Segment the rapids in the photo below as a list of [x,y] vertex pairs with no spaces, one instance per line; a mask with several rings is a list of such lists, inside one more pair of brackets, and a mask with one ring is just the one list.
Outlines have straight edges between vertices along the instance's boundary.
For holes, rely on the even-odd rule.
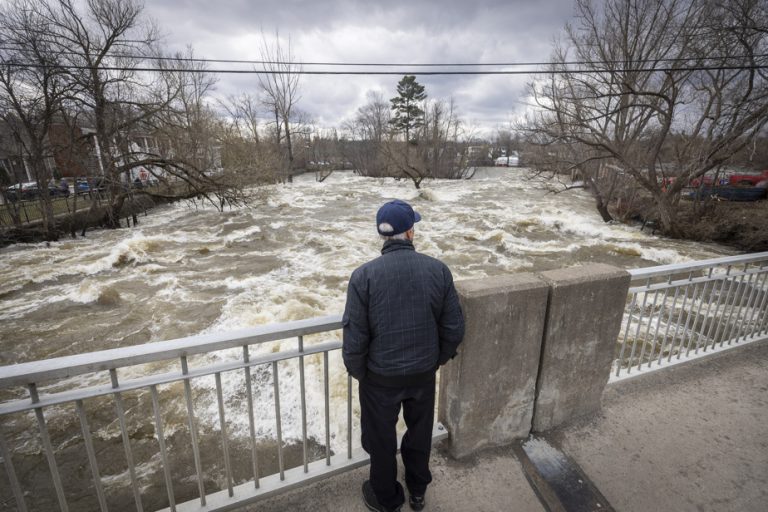
[[373,221],[378,205],[395,196],[411,202],[425,219],[416,226],[416,249],[445,261],[458,279],[553,268],[587,262],[604,262],[628,268],[704,258],[733,253],[725,247],[652,236],[633,226],[603,224],[598,217],[587,194],[582,190],[550,195],[522,177],[522,169],[486,169],[470,181],[430,181],[417,191],[409,182],[359,177],[349,173],[335,173],[323,183],[316,183],[311,174],[299,177],[293,184],[268,187],[266,200],[235,210],[193,209],[183,203],[154,209],[136,228],[90,232],[87,237],[48,244],[15,245],[0,251],[0,365],[205,333],[342,312],[347,277],[354,268],[377,255],[380,247]]

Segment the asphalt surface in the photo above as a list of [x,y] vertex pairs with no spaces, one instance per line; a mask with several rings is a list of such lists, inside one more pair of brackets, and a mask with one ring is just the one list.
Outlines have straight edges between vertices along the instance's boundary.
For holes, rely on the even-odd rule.
[[768,339],[694,362],[609,386],[603,396],[603,409],[600,416],[553,433],[563,450],[575,460],[617,511],[764,512],[768,510]]

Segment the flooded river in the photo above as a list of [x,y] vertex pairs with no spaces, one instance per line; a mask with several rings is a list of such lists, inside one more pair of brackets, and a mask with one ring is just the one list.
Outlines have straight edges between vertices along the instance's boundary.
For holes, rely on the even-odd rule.
[[[358,177],[351,173],[335,173],[322,184],[305,174],[291,184],[266,187],[249,206],[222,212],[179,204],[153,209],[136,228],[90,232],[86,238],[47,244],[17,245],[0,250],[0,366],[4,365],[213,332],[339,313],[343,310],[346,284],[350,271],[378,254],[381,244],[375,232],[374,219],[377,208],[389,198],[407,199],[424,218],[416,227],[416,249],[447,262],[457,280],[553,268],[598,261],[629,268],[721,256],[733,251],[716,245],[670,240],[640,232],[638,227],[604,224],[596,213],[591,198],[582,190],[550,195],[525,178],[523,169],[482,169],[470,181],[429,181],[418,191],[407,181]],[[39,455],[40,448],[30,414],[3,425],[22,453]],[[47,412],[56,446],[64,450],[79,428],[70,410],[63,408]],[[119,446],[119,434],[111,408],[109,413],[92,412],[97,442]],[[196,403],[203,430],[215,430],[218,419],[215,399],[208,394]],[[300,436],[297,404],[289,401],[285,406],[285,438],[294,441]],[[175,432],[184,430],[184,409],[168,412],[170,445]],[[273,436],[274,415],[257,418],[258,436],[265,441]],[[322,413],[312,409],[309,418],[310,436],[322,440]],[[234,377],[224,380],[225,395],[242,398],[243,380]],[[232,437],[246,442],[248,419],[233,417]],[[338,357],[331,362],[337,375],[333,387],[345,390],[346,379]],[[128,485],[124,468],[111,474],[105,469],[102,478]],[[157,462],[147,447],[146,474],[156,476]],[[138,443],[153,436],[137,426],[131,438]],[[44,463],[29,460],[27,471],[45,473]],[[190,465],[189,454],[180,453],[177,467]],[[136,397],[136,408],[148,404],[146,397]],[[180,395],[182,390],[169,387],[165,395]],[[290,367],[282,378],[290,382],[293,373]],[[343,418],[343,401],[334,405]],[[90,478],[84,468],[77,478]],[[157,505],[162,505],[163,492],[158,492]],[[9,489],[2,476],[0,490]]]
[[686,241],[669,240],[640,232],[637,227],[602,224],[587,194],[580,190],[550,195],[523,178],[521,169],[488,169],[471,181],[433,181],[416,191],[409,182],[358,177],[349,173],[336,173],[320,184],[310,175],[301,176],[292,184],[270,187],[263,202],[256,200],[252,206],[220,213],[212,209],[194,209],[182,204],[160,207],[141,219],[138,228],[90,232],[87,238],[50,244],[16,245],[0,251],[0,365],[263,324],[342,312],[347,278],[354,268],[378,254],[381,245],[375,232],[374,218],[378,205],[395,196],[411,202],[425,219],[416,226],[416,249],[445,261],[458,279],[553,268],[587,262],[603,262],[629,268],[729,254],[729,249]]

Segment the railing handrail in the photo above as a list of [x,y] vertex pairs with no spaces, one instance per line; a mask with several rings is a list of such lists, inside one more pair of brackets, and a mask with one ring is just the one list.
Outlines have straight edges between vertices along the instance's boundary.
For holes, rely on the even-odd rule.
[[326,316],[229,331],[224,331],[132,346],[41,360],[0,367],[0,389],[61,378],[172,359],[203,353],[279,340],[334,330],[342,328],[341,315]]
[[632,277],[631,280],[634,281],[682,272],[700,270],[714,266],[740,264],[764,260],[768,260],[768,252],[761,252],[751,254],[731,256],[698,261],[630,269],[628,271]]
[[338,350],[342,346],[340,341],[334,341],[311,346],[302,350],[281,351],[252,358],[247,362],[232,361],[210,365],[184,373],[180,371],[165,372],[123,381],[116,387],[109,385],[99,385],[77,388],[48,395],[40,396],[39,401],[32,403],[27,398],[0,403],[0,416],[34,409],[40,407],[48,407],[73,402],[79,400],[129,391],[178,382],[188,379],[214,375],[218,373],[234,371],[248,367],[255,367],[277,362]]

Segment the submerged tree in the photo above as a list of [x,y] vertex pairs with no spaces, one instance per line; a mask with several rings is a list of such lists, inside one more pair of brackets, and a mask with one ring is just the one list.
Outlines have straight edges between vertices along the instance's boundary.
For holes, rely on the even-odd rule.
[[237,96],[231,96],[219,103],[226,115],[219,120],[218,141],[221,148],[222,166],[230,176],[235,176],[243,185],[251,185],[277,182],[284,178],[282,170],[284,159],[281,155],[278,146],[261,132],[263,126],[260,120],[263,102],[255,95],[250,93],[243,93]]
[[418,103],[426,101],[427,96],[424,86],[418,83],[413,75],[405,75],[397,84],[398,96],[390,98],[392,116],[389,122],[392,127],[393,134],[403,133],[405,140],[404,145],[393,138],[380,148],[389,166],[399,170],[400,174],[411,180],[416,188],[420,188],[421,182],[428,176],[424,166],[416,165],[412,156],[412,146],[418,145],[418,137],[412,137],[424,124],[424,111]]
[[382,148],[390,137],[390,105],[379,91],[367,91],[367,103],[358,109],[354,117],[345,123],[345,129],[350,135],[351,140],[345,142],[342,146],[342,154],[351,162],[358,173],[364,176],[385,176],[389,174],[387,165],[382,155]]
[[459,118],[456,104],[453,98],[426,100],[427,96],[423,85],[417,83],[414,76],[405,76],[398,84],[398,96],[386,103],[380,93],[368,92],[368,101],[345,126],[352,139],[343,143],[343,152],[360,174],[368,176],[391,176],[407,178],[419,189],[425,178],[438,178],[457,179],[466,177],[468,160],[464,139],[466,135],[463,121]]
[[298,120],[296,106],[300,98],[300,80],[301,66],[296,61],[292,49],[290,37],[286,44],[282,44],[277,33],[273,41],[268,41],[266,36],[262,32],[262,41],[260,51],[262,62],[262,73],[258,75],[259,84],[264,95],[263,100],[264,104],[274,118],[274,127],[275,143],[279,146],[285,148],[285,155],[283,173],[291,182],[294,163],[294,124]]
[[404,144],[397,141],[391,141],[384,146],[384,153],[391,165],[412,181],[418,189],[425,178],[459,179],[465,177],[468,172],[466,147],[460,140],[463,134],[463,124],[458,115],[455,102],[452,97],[448,100],[436,99],[425,104],[425,111],[422,124],[417,129],[417,144]]

